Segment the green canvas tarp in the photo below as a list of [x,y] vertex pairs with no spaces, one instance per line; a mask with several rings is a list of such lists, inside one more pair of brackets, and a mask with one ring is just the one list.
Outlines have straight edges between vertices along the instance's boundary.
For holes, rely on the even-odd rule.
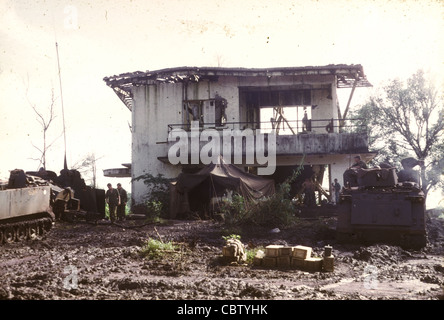
[[176,180],[171,183],[171,198],[170,209],[171,218],[175,218],[177,215],[188,212],[209,210],[208,206],[212,198],[221,198],[229,190],[234,191],[243,196],[245,200],[250,201],[256,200],[271,195],[275,193],[275,185],[274,180],[261,177],[244,171],[232,164],[226,164],[222,159],[217,163],[208,165],[196,173],[192,174],[188,173],[181,173]]

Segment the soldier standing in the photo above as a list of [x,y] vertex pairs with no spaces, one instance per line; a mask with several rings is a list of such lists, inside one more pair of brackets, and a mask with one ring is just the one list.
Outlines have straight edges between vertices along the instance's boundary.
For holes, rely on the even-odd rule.
[[115,189],[113,189],[111,183],[107,184],[108,189],[105,195],[105,199],[108,204],[109,208],[109,213],[110,221],[113,223],[116,219],[116,208],[119,203],[120,199],[118,191]]
[[333,188],[335,197],[334,200],[335,198],[335,204],[338,204],[339,200],[339,196],[341,188],[341,186],[336,178],[334,179],[334,183],[332,183]]
[[308,178],[307,177],[302,185],[302,186],[304,189],[304,195],[305,193],[304,200],[304,204],[308,207],[312,207],[316,205],[315,190],[315,186],[311,179]]
[[117,219],[123,221],[125,220],[125,214],[127,199],[127,194],[126,190],[123,189],[120,183],[118,183],[117,186],[117,190],[119,194],[120,200],[119,204],[117,206]]

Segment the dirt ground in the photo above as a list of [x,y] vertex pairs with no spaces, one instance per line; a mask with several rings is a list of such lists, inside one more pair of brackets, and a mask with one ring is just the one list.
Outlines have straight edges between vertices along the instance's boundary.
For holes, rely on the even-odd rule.
[[[300,220],[296,226],[271,233],[272,228],[248,227],[236,230],[247,248],[262,247],[271,244],[300,245],[313,247],[313,252],[321,257],[326,244],[332,245],[335,258],[335,272],[307,272],[295,269],[270,269],[248,265],[227,265],[221,260],[224,232],[228,232],[220,222],[210,221],[169,221],[165,223],[140,226],[145,221],[135,220],[122,222],[122,226],[106,224],[57,222],[52,230],[43,239],[3,245],[0,249],[0,299],[33,299],[41,300],[94,299],[219,300],[248,300],[252,299],[289,300],[309,299],[314,300],[409,299],[419,300],[430,299],[444,299],[444,219],[428,218],[428,230],[429,244],[420,251],[408,251],[395,246],[381,244],[366,246],[337,244],[335,240],[335,217],[316,220]],[[165,253],[162,259],[149,259],[140,255],[141,248],[148,238],[160,239],[165,242],[172,241],[179,246],[177,250]]]

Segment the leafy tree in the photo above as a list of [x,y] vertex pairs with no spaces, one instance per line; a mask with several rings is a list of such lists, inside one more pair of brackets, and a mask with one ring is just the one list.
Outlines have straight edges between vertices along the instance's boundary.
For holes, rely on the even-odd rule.
[[444,166],[444,110],[442,93],[437,90],[431,80],[427,79],[423,71],[419,70],[405,82],[398,79],[391,80],[377,96],[373,95],[365,105],[354,113],[353,117],[365,119],[362,121],[369,127],[369,143],[371,148],[379,152],[378,161],[386,161],[397,164],[403,157],[414,156],[419,162],[423,190],[426,196],[431,188],[442,185],[441,177]]

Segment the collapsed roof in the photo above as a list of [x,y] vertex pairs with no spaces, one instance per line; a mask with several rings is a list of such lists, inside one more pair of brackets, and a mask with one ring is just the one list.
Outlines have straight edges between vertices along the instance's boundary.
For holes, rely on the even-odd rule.
[[198,82],[204,80],[217,81],[219,76],[234,76],[238,77],[265,76],[270,78],[278,76],[289,76],[332,75],[336,76],[338,88],[367,87],[372,86],[364,74],[363,68],[360,64],[354,65],[340,64],[336,65],[297,67],[265,68],[235,68],[213,67],[180,67],[163,69],[152,71],[139,71],[124,73],[103,78],[107,86],[111,87],[118,96],[131,111],[132,109],[132,94],[130,88],[133,86],[140,86],[158,83]]

